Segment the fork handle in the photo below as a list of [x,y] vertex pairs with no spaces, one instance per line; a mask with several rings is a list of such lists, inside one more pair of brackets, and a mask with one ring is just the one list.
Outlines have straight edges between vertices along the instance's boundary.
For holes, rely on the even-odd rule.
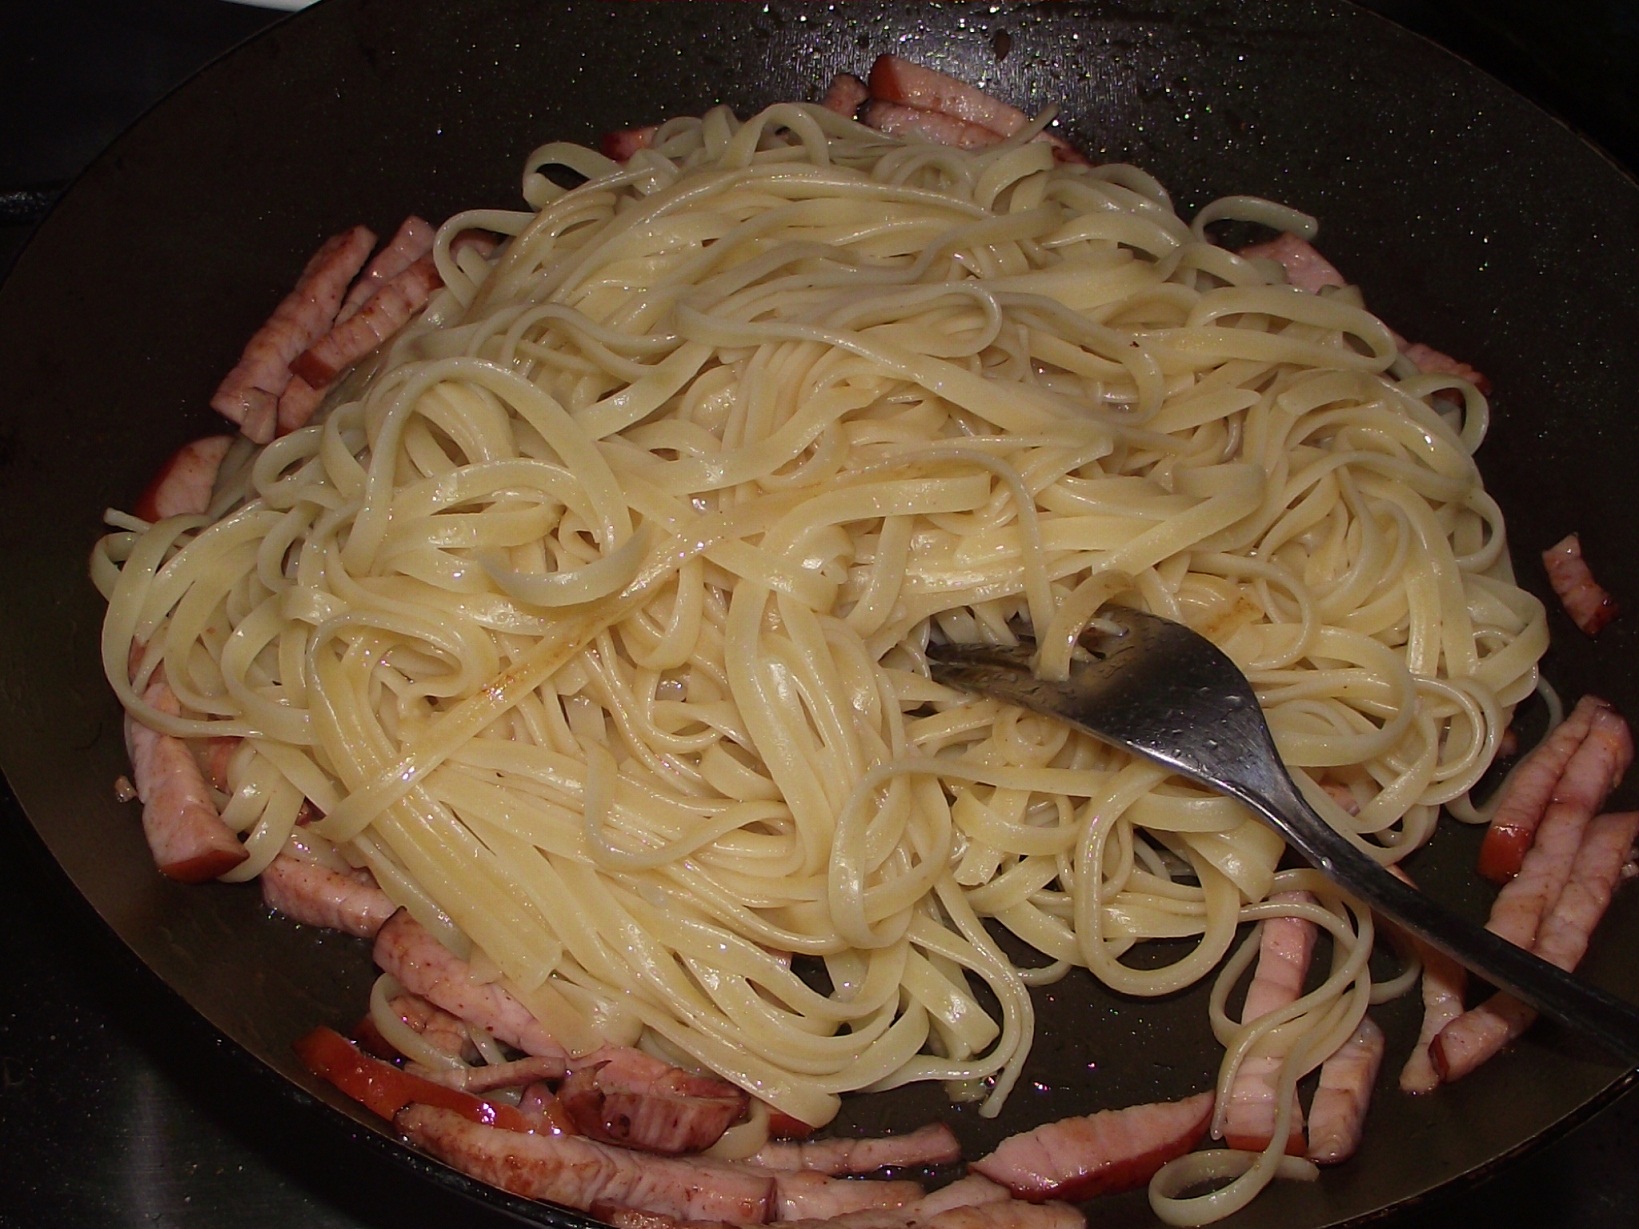
[[1394,876],[1325,822],[1285,776],[1236,787],[1231,792],[1271,823],[1305,859],[1369,907],[1493,984],[1563,1025],[1590,1037],[1631,1069],[1639,1066],[1639,1009],[1460,916]]

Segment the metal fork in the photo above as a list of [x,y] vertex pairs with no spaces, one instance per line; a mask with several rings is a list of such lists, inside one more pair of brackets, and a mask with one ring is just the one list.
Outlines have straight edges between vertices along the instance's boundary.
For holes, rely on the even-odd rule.
[[1033,646],[929,645],[930,669],[935,680],[1062,719],[1100,739],[1160,763],[1180,775],[1239,800],[1274,827],[1300,855],[1362,903],[1552,1019],[1591,1037],[1631,1068],[1639,1065],[1639,1009],[1455,914],[1397,878],[1319,816],[1305,800],[1280,759],[1252,686],[1233,662],[1208,640],[1178,622],[1128,608],[1107,608],[1100,613],[1118,625],[1122,632],[1083,637],[1095,657],[1075,662],[1065,683],[1042,680],[1032,672]]

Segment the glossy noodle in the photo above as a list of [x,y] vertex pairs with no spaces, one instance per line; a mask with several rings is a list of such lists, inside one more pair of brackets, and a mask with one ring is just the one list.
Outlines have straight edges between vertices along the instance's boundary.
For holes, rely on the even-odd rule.
[[[843,1093],[931,1079],[995,1112],[1032,1045],[1030,988],[1082,965],[1123,996],[1159,996],[1214,974],[1272,891],[1303,885],[1334,942],[1325,980],[1282,1020],[1242,1028],[1224,1008],[1233,962],[1214,1000],[1226,1081],[1241,1057],[1279,1034],[1291,1083],[1351,1033],[1369,999],[1370,920],[1310,872],[1277,872],[1283,844],[1245,811],[1037,716],[950,692],[927,679],[927,641],[1039,637],[1043,672],[1066,670],[1079,632],[1117,599],[1186,621],[1218,642],[1255,682],[1282,752],[1320,812],[1386,862],[1416,848],[1489,766],[1513,705],[1532,692],[1546,635],[1541,605],[1511,582],[1501,519],[1471,458],[1487,427],[1484,398],[1453,377],[1415,375],[1352,290],[1309,295],[1210,241],[1205,227],[1226,217],[1312,233],[1313,222],[1267,202],[1231,198],[1186,224],[1155,180],[1129,166],[1061,166],[1046,145],[1017,139],[978,153],[896,142],[815,107],[785,104],[742,123],[725,111],[670,122],[626,164],[561,143],[534,152],[524,180],[530,212],[472,211],[446,223],[436,252],[447,289],[315,422],[259,450],[219,491],[211,514],[147,524],[115,515],[92,568],[110,602],[103,649],[110,682],[141,721],[184,738],[240,736],[225,815],[252,853],[229,878],[254,877],[292,837],[305,800],[323,815],[302,829],[306,855],[369,868],[392,898],[515,994],[572,1051],[625,1042],[715,1070],[805,1123],[829,1122]],[[1189,940],[1188,954],[1159,969],[1126,959],[1150,937]],[[161,666],[189,716],[161,715],[139,697]],[[1163,1214],[1182,1221],[1225,1212],[1159,1192]],[[451,242],[474,228],[504,236],[492,258]],[[1173,1193],[1206,1173],[1187,1160],[1162,1183]],[[587,177],[567,191],[545,172]]]

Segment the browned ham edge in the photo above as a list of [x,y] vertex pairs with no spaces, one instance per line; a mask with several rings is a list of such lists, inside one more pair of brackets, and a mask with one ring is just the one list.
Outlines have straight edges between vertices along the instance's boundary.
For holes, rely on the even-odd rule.
[[726,1129],[745,1115],[750,1101],[745,1091],[716,1077],[689,1073],[634,1049],[609,1049],[600,1060],[574,1070],[559,1090],[559,1099],[578,1128],[591,1138],[657,1153],[674,1154],[703,1151],[716,1143]]
[[1369,1017],[1363,1017],[1354,1034],[1322,1064],[1318,1086],[1310,1107],[1308,1158],[1320,1164],[1335,1164],[1350,1158],[1359,1146],[1375,1080],[1384,1053],[1385,1041],[1382,1031]]
[[282,850],[260,875],[264,902],[272,909],[300,923],[339,930],[359,937],[372,938],[395,912],[395,907],[366,869],[345,874]]
[[1596,580],[1582,553],[1579,535],[1573,532],[1544,552],[1542,558],[1552,588],[1577,627],[1590,636],[1595,635],[1620,612],[1615,600]]
[[132,509],[137,516],[151,522],[175,515],[195,515],[204,513],[209,506],[218,472],[233,440],[232,436],[220,435],[201,438],[184,445],[163,464],[148,487],[138,499]]
[[[1604,814],[1590,821],[1575,855],[1564,889],[1541,927],[1534,950],[1546,961],[1568,971],[1575,969],[1585,953],[1595,927],[1604,914],[1629,861],[1639,829],[1639,811]],[[1536,1011],[1501,991],[1457,1019],[1439,1034],[1431,1048],[1431,1059],[1444,1081],[1456,1080],[1476,1069],[1521,1035],[1536,1019]]]
[[[1242,1024],[1249,1024],[1296,1001],[1300,997],[1312,955],[1316,934],[1314,924],[1297,917],[1275,916],[1263,920],[1257,964],[1242,1007]],[[1244,1058],[1230,1087],[1222,1121],[1222,1136],[1231,1147],[1260,1152],[1270,1144],[1278,1117],[1277,1087],[1284,1054],[1255,1052]],[[1305,1150],[1303,1120],[1295,1091],[1285,1152],[1301,1156]],[[1308,903],[1314,899],[1307,892],[1273,894],[1271,902]]]
[[[774,1219],[782,1222],[802,1220],[829,1220],[839,1216],[878,1209],[894,1209],[917,1202],[925,1193],[920,1184],[913,1181],[889,1181],[837,1178],[814,1172],[803,1171],[794,1173],[774,1171],[775,1189]],[[748,1165],[748,1172],[763,1172]]]
[[1052,1199],[1079,1200],[1144,1184],[1167,1162],[1192,1150],[1208,1129],[1214,1094],[1205,1092],[1180,1101],[1139,1105],[1056,1121],[1005,1139],[993,1153],[971,1164],[973,1170],[1009,1188],[1017,1196],[1034,1202]]
[[[142,823],[145,837],[158,869],[169,878],[188,883],[206,882],[245,862],[248,854],[235,833],[222,820],[197,760],[183,740],[154,731],[127,713],[125,720],[125,735],[137,797],[143,802]],[[180,716],[181,706],[168,684],[157,677],[144,689],[143,700],[160,712]]]
[[1512,770],[1504,782],[1479,853],[1479,873],[1496,883],[1503,883],[1517,874],[1569,760],[1589,734],[1595,712],[1610,705],[1596,696],[1585,696],[1565,719]]
[[633,128],[612,131],[604,134],[599,141],[600,152],[614,161],[624,162],[641,150],[650,147],[659,125],[647,125]]
[[248,342],[238,363],[223,380],[210,402],[214,409],[239,425],[243,434],[260,444],[272,440],[277,424],[277,401],[291,380],[290,362],[330,328],[349,285],[370,254],[376,236],[364,226],[356,226],[326,241],[308,262],[293,289]]
[[891,1166],[920,1166],[949,1164],[961,1159],[960,1144],[953,1132],[942,1123],[932,1123],[903,1135],[868,1138],[837,1138],[798,1142],[772,1141],[748,1159],[752,1163],[773,1169],[788,1171],[809,1170],[834,1175],[868,1173]]
[[404,987],[458,1017],[481,1026],[503,1042],[529,1054],[564,1057],[565,1050],[503,986],[475,981],[467,964],[446,949],[405,911],[400,910],[378,930],[372,956],[378,966],[395,977]]
[[769,1220],[776,1204],[774,1176],[702,1158],[677,1158],[638,1153],[578,1136],[530,1134],[501,1130],[468,1121],[453,1111],[415,1104],[399,1113],[394,1121],[412,1143],[469,1176],[517,1195],[590,1211],[595,1205],[624,1207],[685,1220],[715,1221],[730,1224],[759,1224]]

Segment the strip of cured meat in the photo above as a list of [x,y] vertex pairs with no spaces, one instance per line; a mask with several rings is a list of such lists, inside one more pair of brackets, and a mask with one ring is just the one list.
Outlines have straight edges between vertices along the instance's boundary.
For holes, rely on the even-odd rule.
[[[159,871],[168,877],[186,883],[204,882],[217,877],[243,862],[249,855],[235,833],[222,821],[197,760],[183,740],[151,729],[127,713],[125,720],[125,735],[137,796],[143,803],[142,822],[144,834]],[[181,706],[167,682],[157,677],[144,689],[143,700],[160,712],[180,716]]]
[[726,1128],[743,1117],[750,1101],[746,1092],[718,1077],[689,1073],[634,1049],[610,1049],[602,1060],[573,1070],[558,1092],[561,1101],[582,1132],[590,1137],[652,1152],[670,1154],[702,1151],[716,1143]]
[[869,96],[868,86],[860,78],[850,73],[838,73],[831,79],[820,101],[822,107],[850,118],[854,117]]
[[1317,293],[1324,288],[1346,286],[1347,281],[1338,269],[1334,266],[1311,244],[1296,234],[1285,232],[1272,240],[1243,248],[1237,253],[1244,258],[1270,260],[1282,265],[1290,284],[1310,293]]
[[1486,927],[1519,947],[1533,948],[1540,923],[1564,888],[1585,829],[1628,768],[1633,756],[1632,735],[1625,720],[1610,707],[1595,708],[1588,734],[1570,758],[1518,874],[1502,887],[1493,905]]
[[999,144],[1004,138],[984,127],[964,121],[943,112],[908,106],[874,98],[865,104],[859,115],[862,123],[889,136],[903,137],[918,137],[936,144],[964,150],[980,149]]
[[1550,583],[1564,608],[1578,628],[1588,635],[1595,635],[1620,612],[1615,600],[1596,580],[1582,553],[1579,535],[1573,532],[1544,552],[1542,557]]
[[498,984],[476,982],[468,965],[446,949],[405,911],[400,909],[378,932],[372,954],[377,965],[408,989],[466,1021],[478,1024],[498,1039],[526,1053],[547,1056],[564,1056],[564,1049],[511,993]]
[[195,515],[204,513],[209,506],[218,472],[232,442],[232,436],[218,435],[201,438],[184,445],[165,462],[133,507],[135,515],[151,522],[175,515]]
[[891,1181],[838,1178],[810,1171],[788,1172],[774,1171],[775,1181],[774,1219],[784,1222],[809,1219],[830,1219],[847,1214],[876,1209],[892,1209],[915,1203],[926,1193],[918,1182],[903,1180]]
[[769,1168],[788,1171],[809,1170],[830,1174],[865,1174],[890,1166],[918,1166],[948,1164],[961,1159],[960,1142],[945,1124],[935,1122],[903,1135],[868,1138],[836,1138],[798,1142],[772,1141],[748,1159],[753,1163]]
[[224,379],[211,399],[212,408],[240,425],[242,433],[259,444],[272,440],[277,422],[277,401],[291,380],[290,362],[330,328],[348,287],[375,245],[375,235],[365,226],[356,226],[325,242],[306,265],[295,287],[248,342],[238,363]]
[[[1460,964],[1415,936],[1396,930],[1411,947],[1423,965],[1420,983],[1423,1012],[1418,1039],[1399,1076],[1399,1085],[1406,1093],[1419,1094],[1431,1091],[1439,1085],[1440,1077],[1432,1062],[1430,1048],[1435,1037],[1450,1023],[1463,1013],[1468,973]],[[1399,866],[1389,866],[1389,870],[1409,885],[1417,886]]]
[[992,1153],[972,1163],[973,1170],[1009,1188],[1017,1196],[1034,1202],[1052,1199],[1077,1200],[1143,1185],[1167,1162],[1192,1150],[1205,1134],[1212,1114],[1213,1093],[1205,1092],[1179,1101],[1147,1104],[1059,1120],[1007,1138]]
[[[892,1209],[869,1209],[825,1219],[805,1219],[783,1222],[787,1229],[1083,1229],[1086,1221],[1076,1209],[1062,1202],[1034,1203],[1012,1199],[1004,1189],[984,1179],[971,1176],[929,1194],[921,1201]],[[618,1207],[594,1206],[592,1213],[618,1229],[708,1229],[698,1221],[687,1225],[675,1218]],[[983,1189],[972,1186],[982,1182]]]
[[[1635,837],[1639,834],[1639,811],[1604,814],[1591,821],[1576,854],[1564,889],[1541,927],[1534,950],[1544,959],[1569,972],[1579,964],[1597,924],[1602,917],[1632,855]],[[1465,1013],[1440,1033],[1431,1048],[1431,1058],[1443,1079],[1450,1081],[1468,1074],[1523,1033],[1537,1017],[1535,1011],[1507,993],[1498,993],[1479,1006]]]
[[[872,98],[895,104],[945,114],[963,122],[989,131],[1001,138],[1010,137],[1028,125],[1030,117],[1020,110],[959,79],[890,54],[883,54],[875,60],[869,74],[868,89]],[[1087,159],[1065,140],[1049,133],[1043,133],[1037,138],[1051,145],[1057,160],[1085,163]]]
[[264,902],[272,909],[300,923],[334,929],[365,938],[372,938],[397,909],[366,869],[345,874],[282,850],[260,875]]
[[713,1221],[731,1224],[760,1224],[770,1219],[775,1206],[775,1175],[698,1157],[678,1158],[639,1153],[577,1136],[530,1134],[499,1130],[470,1122],[457,1112],[430,1105],[412,1105],[397,1113],[395,1122],[412,1143],[471,1177],[523,1197],[551,1201],[586,1211],[600,1204],[629,1208],[694,1221]]
[[624,162],[641,150],[649,147],[659,125],[647,125],[627,129],[615,130],[604,134],[599,141],[600,152],[614,161]]
[[1365,1117],[1385,1048],[1385,1038],[1379,1026],[1368,1017],[1363,1017],[1354,1034],[1333,1054],[1322,1063],[1318,1086],[1310,1107],[1308,1158],[1320,1164],[1334,1164],[1348,1159],[1357,1150],[1362,1134]]
[[356,312],[345,321],[337,324],[293,359],[290,370],[318,390],[326,387],[342,372],[394,334],[419,311],[442,282],[430,253],[419,258],[388,281]]
[[1499,885],[1517,874],[1568,762],[1590,732],[1595,712],[1610,705],[1596,696],[1584,696],[1573,709],[1510,773],[1504,782],[1481,847],[1478,866],[1481,874]]
[[437,234],[437,227],[414,214],[405,219],[390,240],[370,261],[352,284],[337,313],[336,324],[344,323],[367,303],[378,291],[420,259],[432,252]]
[[[1242,1024],[1250,1024],[1296,1001],[1300,997],[1311,960],[1316,933],[1314,925],[1303,918],[1274,915],[1263,920],[1256,968],[1242,1007]],[[1252,1053],[1243,1060],[1233,1080],[1221,1117],[1221,1134],[1231,1147],[1261,1152],[1271,1141],[1278,1117],[1276,1100],[1279,1075],[1286,1056],[1279,1053]],[[1285,1150],[1292,1155],[1304,1155],[1303,1117],[1295,1095]],[[1270,901],[1290,904],[1313,902],[1308,892],[1274,893]]]
[[552,1129],[548,1124],[502,1102],[493,1102],[427,1080],[366,1054],[334,1030],[320,1026],[296,1042],[293,1049],[306,1068],[382,1118],[392,1119],[399,1111],[412,1104],[434,1106],[472,1124],[503,1133],[528,1132]]

